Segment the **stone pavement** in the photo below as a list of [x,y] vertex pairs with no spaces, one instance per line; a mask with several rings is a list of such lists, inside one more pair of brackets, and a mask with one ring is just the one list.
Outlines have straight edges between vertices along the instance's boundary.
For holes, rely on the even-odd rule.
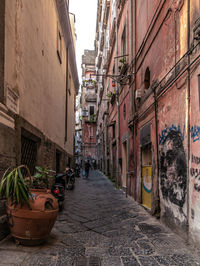
[[98,171],[92,171],[88,180],[81,178],[77,179],[74,191],[67,191],[64,209],[59,215],[53,230],[49,238],[45,244],[37,247],[27,247],[15,244],[11,238],[9,237],[0,242],[0,265],[33,265],[52,266],[56,265],[75,266],[124,266],[145,265],[149,266],[164,265],[200,265],[200,253],[191,246],[185,243],[181,238],[159,223],[159,221],[152,217],[139,205],[130,198],[126,198],[124,193],[120,190],[117,190],[109,180]]

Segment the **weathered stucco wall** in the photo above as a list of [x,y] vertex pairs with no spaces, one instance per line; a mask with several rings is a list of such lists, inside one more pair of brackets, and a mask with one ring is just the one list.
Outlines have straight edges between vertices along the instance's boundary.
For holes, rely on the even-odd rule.
[[[43,132],[44,135],[64,149],[65,148],[65,117],[66,85],[66,54],[64,41],[62,37],[61,57],[62,63],[60,63],[57,53],[57,49],[58,35],[57,28],[61,30],[56,10],[55,4],[53,0],[23,1],[18,1],[8,0],[6,3],[6,46],[5,53],[6,57],[5,72],[5,82],[13,90],[18,93],[20,98],[19,109],[19,114],[33,125]],[[69,129],[73,126],[74,112],[70,112],[68,125],[69,145],[68,150],[71,145],[74,131]],[[69,107],[74,103],[74,87],[71,85],[71,95],[69,98],[70,102]],[[69,152],[72,153],[72,147]]]
[[[67,106],[68,110],[67,115],[67,136],[65,144],[65,150],[66,150],[68,154],[73,155],[74,153],[74,145],[75,127],[75,88],[72,79],[73,78],[69,79],[68,80],[68,87],[67,94],[68,92],[68,97],[67,102],[68,100]],[[69,65],[69,76],[73,77],[72,76],[73,74]]]
[[200,244],[200,207],[199,209],[200,203],[200,119],[199,115],[200,105],[199,97],[200,93],[200,85],[198,80],[200,72],[200,66],[192,73],[191,80],[191,121],[190,126],[191,124],[191,128],[190,137],[191,135],[190,143],[191,147],[190,152],[190,163],[189,167],[190,171],[189,184],[189,192],[190,198],[189,203],[189,218],[190,232],[194,241],[198,241]]

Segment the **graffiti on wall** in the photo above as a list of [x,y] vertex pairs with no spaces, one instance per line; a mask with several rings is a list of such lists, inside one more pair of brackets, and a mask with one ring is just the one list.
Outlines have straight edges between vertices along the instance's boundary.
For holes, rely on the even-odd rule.
[[200,126],[193,125],[195,126],[192,126],[190,131],[191,135],[191,138],[193,142],[195,142],[199,140],[200,140]]
[[184,140],[185,130],[185,126],[184,124],[182,131],[180,125],[177,126],[173,124],[169,127],[167,127],[164,129],[162,131],[159,135],[159,143],[160,145],[164,143],[167,136],[171,131],[175,132],[179,132],[181,137],[182,141]]
[[200,157],[194,156],[192,153],[191,161],[194,167],[191,167],[190,169],[190,173],[193,178],[194,178],[194,189],[195,191],[200,192],[200,164],[199,166],[200,162]]
[[173,127],[168,127],[167,129],[163,130],[160,136],[161,151],[160,156],[160,181],[162,194],[164,199],[182,208],[184,204],[186,199],[187,177],[187,168],[186,157],[183,145],[185,126],[181,133],[180,126],[177,127],[173,125]]

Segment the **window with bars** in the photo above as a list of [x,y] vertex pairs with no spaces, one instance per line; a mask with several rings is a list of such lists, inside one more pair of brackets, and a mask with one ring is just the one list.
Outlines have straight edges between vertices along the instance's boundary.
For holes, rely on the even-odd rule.
[[21,138],[21,164],[27,165],[30,170],[31,175],[35,174],[34,173],[37,159],[37,142],[27,137],[22,135]]

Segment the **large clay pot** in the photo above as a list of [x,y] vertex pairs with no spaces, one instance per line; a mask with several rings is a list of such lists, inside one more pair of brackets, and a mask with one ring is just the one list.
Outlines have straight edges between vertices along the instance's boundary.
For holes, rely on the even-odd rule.
[[53,226],[56,220],[58,212],[58,205],[57,201],[54,197],[49,191],[45,190],[31,190],[34,200],[30,199],[30,204],[31,210],[25,205],[22,206],[20,205],[15,206],[10,204],[7,205],[7,210],[10,228],[11,234],[15,239],[17,241],[22,244],[31,245],[36,245],[44,242],[50,233]]

